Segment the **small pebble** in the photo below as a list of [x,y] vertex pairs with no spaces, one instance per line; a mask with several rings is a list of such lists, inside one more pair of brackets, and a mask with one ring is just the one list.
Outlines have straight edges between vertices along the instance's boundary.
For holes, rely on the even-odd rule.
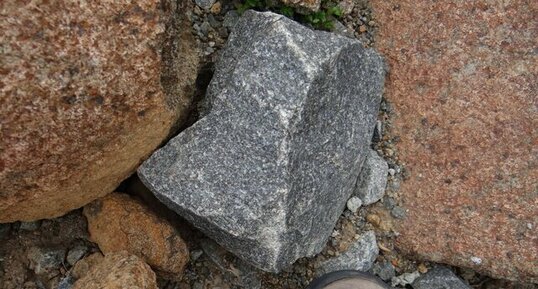
[[215,29],[220,28],[222,24],[212,15],[210,14],[207,16],[207,20],[211,27]]
[[37,230],[40,226],[40,222],[38,221],[34,221],[36,222],[21,222],[19,228],[19,230],[26,231],[32,231]]
[[27,253],[27,257],[30,262],[29,266],[35,273],[39,275],[48,272],[49,270],[53,270],[58,269],[61,265],[64,258],[65,252],[61,249],[54,250],[43,248],[38,248],[34,247],[29,249]]
[[396,205],[396,200],[394,198],[390,197],[385,197],[383,200],[383,204],[384,204],[386,208],[392,210]]
[[72,266],[79,260],[88,252],[88,248],[85,246],[80,245],[78,246],[73,247],[75,248],[70,249],[67,255],[66,260],[68,263],[69,264]]
[[348,210],[354,213],[356,213],[361,206],[362,206],[362,202],[360,198],[356,196],[352,196],[347,202],[346,205]]
[[208,10],[214,5],[215,1],[216,0],[195,0],[196,5],[205,10]]
[[417,268],[420,273],[423,274],[428,272],[428,269],[424,263],[420,263]]
[[395,273],[395,268],[390,262],[384,261],[386,262],[376,262],[373,267],[372,269],[372,273],[376,275],[380,278],[385,281],[388,281],[395,277],[396,271]]
[[218,2],[214,3],[211,7],[210,12],[213,14],[220,14],[222,7],[222,6],[220,2]]
[[402,208],[398,206],[395,206],[391,211],[391,215],[396,218],[401,219],[403,219],[404,218],[406,214],[405,209]]
[[478,257],[474,256],[470,258],[472,259],[471,260],[474,264],[479,265],[482,263],[482,259]]
[[390,176],[394,176],[396,174],[396,170],[392,168],[390,168],[389,170],[388,168],[388,172]]
[[194,9],[194,13],[199,16],[200,16],[204,13],[203,12],[198,6],[195,6]]
[[396,277],[394,277],[391,279],[392,285],[393,287],[397,286],[401,286],[404,287],[409,284],[412,284],[416,278],[417,279],[420,275],[421,274],[417,271],[410,273],[405,273]]
[[206,37],[207,37],[210,29],[211,29],[211,24],[210,26],[209,22],[205,21],[200,25],[200,32]]
[[362,33],[366,32],[367,30],[366,26],[365,25],[361,25],[359,28],[359,32]]
[[203,250],[197,249],[199,250],[195,250],[191,251],[190,258],[193,261],[195,261],[199,259],[203,253]]

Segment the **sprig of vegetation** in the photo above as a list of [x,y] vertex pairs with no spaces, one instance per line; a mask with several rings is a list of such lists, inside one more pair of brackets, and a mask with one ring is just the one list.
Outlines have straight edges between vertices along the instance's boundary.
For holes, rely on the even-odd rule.
[[334,28],[334,20],[339,18],[342,16],[342,12],[341,8],[334,4],[327,3],[326,0],[322,1],[322,6],[319,11],[308,14],[301,14],[291,7],[283,5],[271,6],[264,0],[243,0],[245,1],[236,6],[238,13],[243,14],[247,9],[252,9],[260,11],[270,11],[278,13],[295,20],[310,25],[316,29],[331,30]]

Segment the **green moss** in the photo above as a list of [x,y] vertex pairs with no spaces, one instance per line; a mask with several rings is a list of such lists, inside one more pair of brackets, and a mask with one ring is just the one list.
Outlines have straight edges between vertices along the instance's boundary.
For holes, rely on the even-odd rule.
[[328,1],[322,1],[321,7],[319,11],[308,14],[301,14],[296,11],[296,9],[291,7],[280,4],[273,5],[269,5],[267,1],[263,0],[244,0],[241,4],[236,5],[237,11],[241,14],[245,12],[246,10],[251,9],[259,11],[270,11],[281,14],[296,21],[309,25],[316,29],[325,30],[332,30],[334,27],[334,21],[342,16],[342,9],[333,3]]

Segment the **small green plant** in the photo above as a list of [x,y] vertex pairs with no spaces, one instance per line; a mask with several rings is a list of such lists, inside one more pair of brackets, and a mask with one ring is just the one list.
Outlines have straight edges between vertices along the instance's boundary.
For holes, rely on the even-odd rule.
[[283,5],[269,6],[265,0],[245,0],[240,4],[236,5],[239,14],[243,14],[246,10],[251,9],[262,11],[272,11],[278,13],[295,20],[310,25],[316,29],[331,30],[334,28],[334,20],[340,18],[342,15],[342,11],[340,7],[330,3],[326,0],[322,0],[322,6],[319,11],[308,14],[303,14],[297,13],[295,9],[291,7]]
[[334,18],[340,18],[342,15],[342,11],[339,6],[334,6],[324,10],[320,10],[320,11],[309,14],[303,16],[304,20],[303,21],[312,25],[315,29],[332,30],[334,27]]
[[295,13],[293,9],[294,8],[292,8],[288,6],[283,6],[282,8],[281,6],[279,13],[289,18],[293,18]]
[[265,5],[266,4],[261,1],[263,0],[245,0],[244,2],[236,6],[237,10],[239,14],[243,14],[246,10],[250,9],[259,10],[264,8]]

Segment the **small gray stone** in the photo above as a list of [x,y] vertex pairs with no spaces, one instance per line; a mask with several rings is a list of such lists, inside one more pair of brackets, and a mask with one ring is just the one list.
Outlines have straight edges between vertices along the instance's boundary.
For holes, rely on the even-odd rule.
[[396,218],[401,219],[403,219],[405,217],[406,213],[405,209],[401,208],[403,207],[395,206],[391,211],[391,215]]
[[470,289],[472,288],[468,285],[461,279],[457,276],[449,269],[445,267],[439,267],[434,268],[418,278],[411,284],[414,289]]
[[393,287],[397,286],[401,286],[404,287],[408,285],[413,283],[420,275],[421,274],[417,271],[409,273],[404,273],[391,279],[391,283]]
[[67,263],[71,265],[72,266],[79,260],[88,252],[88,248],[86,246],[80,245],[78,245],[73,248],[69,250],[66,259]]
[[75,280],[69,275],[61,279],[58,285],[57,289],[70,289],[73,287]]
[[371,269],[378,255],[379,251],[376,240],[375,233],[372,231],[368,231],[363,234],[360,237],[355,243],[351,244],[347,251],[338,256],[325,261],[320,266],[316,272],[318,276],[331,272],[341,270],[356,270],[365,272]]
[[375,263],[371,271],[380,278],[385,281],[388,281],[395,277],[395,268],[390,262],[386,261],[383,262]]
[[37,230],[40,226],[40,221],[35,221],[33,222],[20,222],[19,229],[19,230],[24,231],[33,231]]
[[208,22],[212,28],[216,29],[222,26],[222,23],[217,20],[212,14],[210,14],[207,16],[207,20]]
[[389,170],[388,168],[388,173],[390,176],[394,176],[396,174],[396,170],[392,168],[390,168]]
[[387,209],[392,210],[396,205],[397,204],[395,199],[391,197],[386,197],[383,199],[383,203]]
[[213,5],[216,1],[217,0],[195,0],[196,5],[205,10],[209,10]]
[[200,26],[200,31],[203,35],[203,36],[207,37],[209,33],[209,32],[212,28],[208,21],[204,21]]
[[362,165],[367,154],[381,99],[385,69],[382,59],[374,50],[364,48],[360,42],[325,32],[311,30],[281,15],[251,11],[245,12],[236,25],[216,66],[214,77],[209,85],[200,120],[185,130],[156,152],[137,170],[140,178],[159,199],[228,250],[261,269],[277,272],[300,258],[314,255],[321,251],[352,193]]
[[202,255],[203,254],[203,250],[192,250],[190,253],[190,258],[193,262],[198,260]]
[[362,206],[362,202],[360,198],[356,196],[352,196],[347,202],[346,205],[348,210],[354,213],[356,213],[361,206]]
[[387,183],[387,178],[388,164],[383,158],[378,155],[376,151],[370,149],[358,179],[354,194],[360,197],[364,205],[369,205],[376,202],[382,198],[385,192],[385,188]]
[[31,247],[27,252],[27,257],[29,261],[30,268],[38,275],[49,272],[51,270],[55,270],[60,268],[64,259],[65,251],[61,249],[55,249],[43,248]]

